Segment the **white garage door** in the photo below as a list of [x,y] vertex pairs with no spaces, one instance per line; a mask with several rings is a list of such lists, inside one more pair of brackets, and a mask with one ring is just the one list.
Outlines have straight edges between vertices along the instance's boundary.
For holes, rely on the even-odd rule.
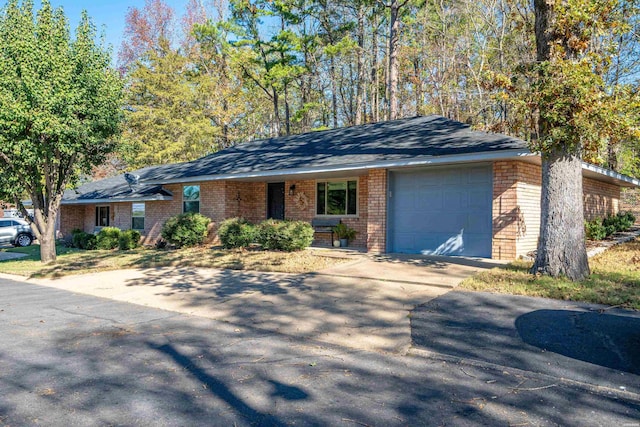
[[491,257],[492,225],[492,169],[490,165],[477,165],[473,166],[435,167],[425,169],[390,172],[389,227],[389,251],[399,253],[419,253],[423,254]]

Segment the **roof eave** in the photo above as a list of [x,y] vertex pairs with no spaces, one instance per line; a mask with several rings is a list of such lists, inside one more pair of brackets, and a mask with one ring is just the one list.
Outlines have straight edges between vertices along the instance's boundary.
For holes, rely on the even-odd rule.
[[468,163],[499,160],[511,160],[518,159],[523,160],[529,157],[538,156],[528,150],[517,149],[511,150],[459,154],[451,155],[417,157],[409,159],[391,160],[361,163],[303,168],[285,169],[274,170],[225,174],[215,174],[160,180],[140,180],[148,185],[159,184],[191,183],[196,182],[224,180],[265,178],[282,176],[303,175],[338,172],[349,172],[362,170],[413,167],[432,165],[442,165],[456,163]]
[[640,180],[626,175],[621,174],[612,170],[603,168],[589,163],[583,162],[582,167],[584,176],[602,181],[613,183],[621,187],[634,188],[640,187]]
[[61,205],[76,205],[99,204],[115,203],[128,202],[139,202],[162,201],[169,201],[173,200],[173,196],[165,196],[156,195],[152,196],[133,197],[121,198],[112,198],[90,199],[84,199],[62,200]]

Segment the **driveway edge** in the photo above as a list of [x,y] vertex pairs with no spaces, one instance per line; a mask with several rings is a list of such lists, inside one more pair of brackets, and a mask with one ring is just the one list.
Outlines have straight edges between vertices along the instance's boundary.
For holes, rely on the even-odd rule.
[[509,367],[475,359],[463,358],[411,347],[405,355],[410,356],[423,358],[431,360],[436,360],[454,364],[480,368],[497,372],[518,375],[542,381],[546,381],[550,383],[548,387],[562,386],[566,386],[582,390],[591,393],[601,395],[615,395],[615,397],[640,404],[640,394],[633,393],[629,391],[591,384],[565,378],[560,378],[534,371],[528,371],[513,367]]

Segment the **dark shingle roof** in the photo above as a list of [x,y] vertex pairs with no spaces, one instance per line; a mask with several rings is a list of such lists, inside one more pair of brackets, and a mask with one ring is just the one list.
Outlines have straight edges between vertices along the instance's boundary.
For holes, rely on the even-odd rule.
[[141,173],[141,181],[158,182],[203,176],[239,174],[305,168],[335,167],[423,157],[511,150],[529,151],[526,142],[505,135],[474,131],[467,125],[439,116],[432,115],[364,125],[247,142],[190,162],[160,166]]
[[[134,186],[130,186],[122,175],[117,176],[87,183],[82,185],[75,189],[69,189],[65,191],[63,198],[63,204],[72,204],[91,203],[97,200],[109,200],[115,202],[121,201],[150,200],[165,200],[173,198],[171,192],[163,189],[161,185],[150,185],[142,183]],[[149,167],[130,172],[135,175],[140,175],[148,172],[155,167]]]
[[159,185],[143,184],[146,181],[160,184],[165,181],[179,182],[179,180],[207,176],[243,174],[298,169],[308,169],[363,165],[386,161],[405,160],[435,156],[516,150],[529,151],[524,141],[504,135],[473,131],[467,125],[439,116],[431,115],[302,134],[247,142],[190,162],[149,167],[131,172],[140,176],[140,184],[131,189],[122,175],[85,184],[74,190],[66,190],[62,203],[74,204],[99,200],[123,201],[171,198],[171,194]]

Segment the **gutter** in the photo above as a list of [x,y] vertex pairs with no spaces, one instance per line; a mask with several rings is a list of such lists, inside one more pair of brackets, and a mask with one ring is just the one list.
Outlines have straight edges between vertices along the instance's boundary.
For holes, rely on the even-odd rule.
[[322,166],[305,168],[283,169],[268,171],[233,173],[214,175],[203,175],[180,178],[173,178],[162,180],[146,180],[141,178],[141,182],[151,185],[159,185],[166,184],[239,179],[275,177],[287,175],[299,175],[375,169],[390,168],[415,167],[429,165],[441,165],[455,163],[465,163],[526,158],[539,156],[527,150],[506,150],[498,153],[494,152],[470,153],[439,156],[427,156],[408,159],[383,161],[330,166]]

